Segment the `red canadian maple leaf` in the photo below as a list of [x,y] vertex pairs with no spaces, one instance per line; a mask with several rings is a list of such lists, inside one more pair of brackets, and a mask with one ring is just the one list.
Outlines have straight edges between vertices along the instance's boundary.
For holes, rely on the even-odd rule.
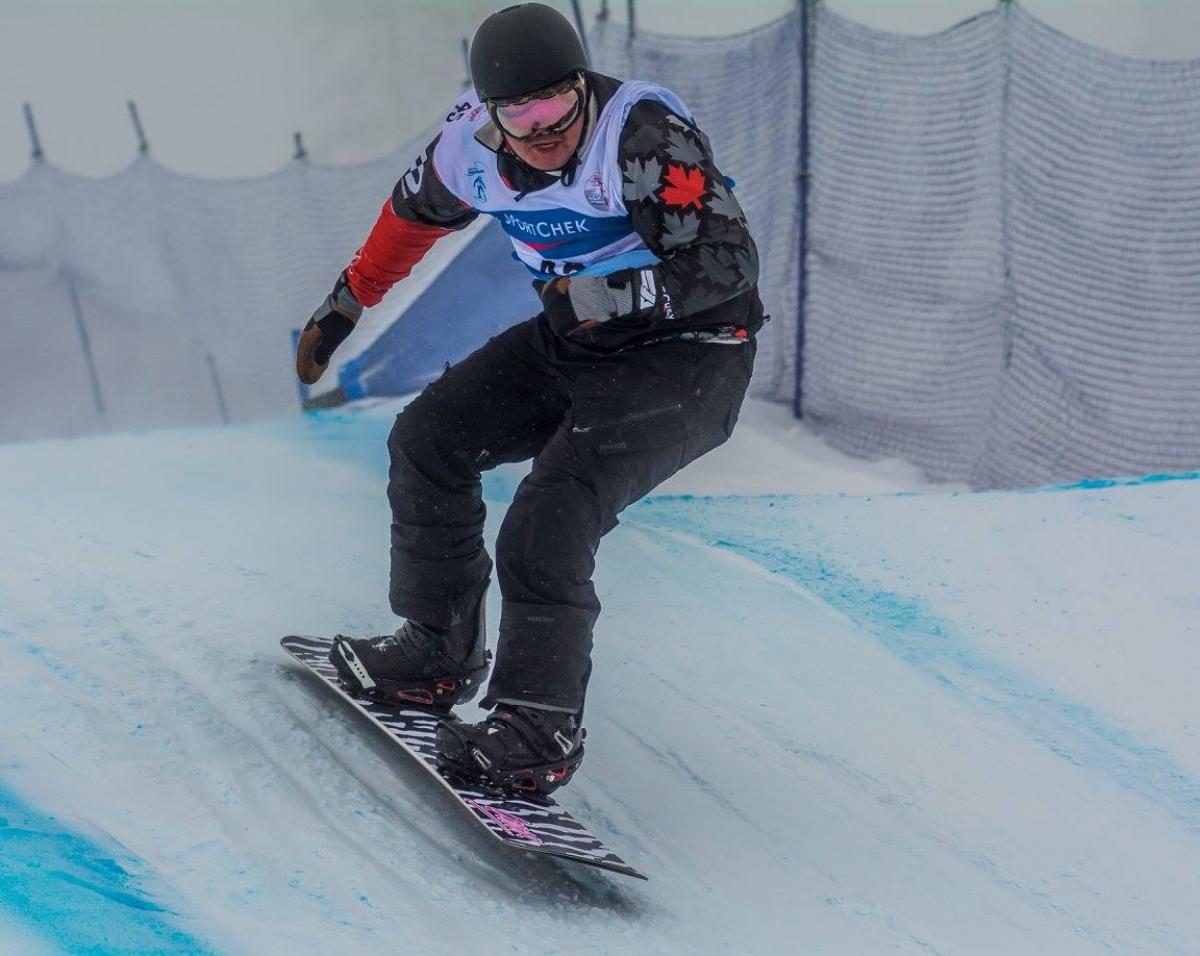
[[706,190],[706,183],[703,171],[698,168],[690,168],[681,164],[669,164],[666,170],[661,196],[666,204],[682,207],[693,206],[697,209],[702,209],[702,198]]

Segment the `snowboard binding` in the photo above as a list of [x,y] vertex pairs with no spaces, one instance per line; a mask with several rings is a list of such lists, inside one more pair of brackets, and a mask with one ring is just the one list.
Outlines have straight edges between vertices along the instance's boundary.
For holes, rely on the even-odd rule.
[[447,714],[453,706],[474,699],[490,668],[491,654],[486,648],[486,590],[489,582],[486,578],[455,605],[448,627],[435,627],[407,618],[393,634],[367,638],[335,637],[329,650],[329,660],[337,671],[339,682],[352,694],[394,706],[416,706]]
[[393,706],[416,706],[447,714],[453,706],[471,701],[487,678],[492,654],[488,651],[459,667],[446,660],[433,661],[424,669],[434,671],[432,676],[415,675],[411,676],[371,674],[349,639],[339,636],[334,640],[329,658],[339,673],[339,683],[352,694]]
[[582,760],[583,752],[581,748],[578,755],[567,763],[555,762],[512,770],[498,771],[481,771],[477,766],[467,766],[442,754],[438,754],[438,765],[453,782],[477,787],[485,793],[495,796],[517,796],[535,803],[548,803],[550,794],[569,782]]
[[443,722],[437,731],[437,758],[439,767],[452,779],[498,795],[515,795],[537,802],[547,802],[550,794],[568,783],[582,762],[586,731],[571,724],[569,732],[557,731],[550,736],[545,749],[531,746],[531,728],[518,716],[521,741],[504,740],[503,721],[513,719],[510,712],[499,708],[497,715],[479,724],[467,724],[455,719]]

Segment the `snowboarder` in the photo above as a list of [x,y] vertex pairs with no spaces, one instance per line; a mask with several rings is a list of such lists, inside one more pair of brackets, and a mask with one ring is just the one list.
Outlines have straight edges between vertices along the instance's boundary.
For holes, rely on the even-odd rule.
[[498,219],[542,299],[539,314],[498,335],[439,377],[401,412],[390,435],[391,607],[404,620],[392,635],[335,640],[330,658],[347,685],[378,699],[448,708],[474,697],[488,669],[483,608],[493,566],[484,546],[480,472],[502,463],[534,459],[498,532],[496,564],[503,602],[494,672],[482,703],[492,712],[479,724],[447,719],[436,734],[441,758],[455,771],[501,788],[547,794],[567,781],[582,760],[582,716],[593,632],[600,608],[591,580],[600,538],[617,525],[617,513],[731,434],[752,372],[756,333],[764,320],[757,291],[758,257],[742,211],[686,106],[668,89],[649,82],[623,81],[591,71],[580,39],[567,19],[545,4],[523,2],[487,17],[469,48],[474,95],[464,93],[448,111],[441,131],[399,181],[370,234],[303,331],[297,353],[298,376],[314,384],[366,306],[377,304],[443,234],[466,227],[482,212]]

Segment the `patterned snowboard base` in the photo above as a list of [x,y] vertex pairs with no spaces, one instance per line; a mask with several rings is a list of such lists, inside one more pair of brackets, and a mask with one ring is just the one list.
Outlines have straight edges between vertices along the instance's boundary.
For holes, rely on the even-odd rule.
[[551,855],[642,879],[646,878],[622,860],[589,832],[564,809],[549,801],[543,804],[508,795],[497,795],[467,786],[449,777],[437,767],[434,745],[439,716],[419,708],[399,708],[351,695],[342,686],[328,656],[332,641],[324,638],[289,636],[281,640],[282,647],[294,658],[315,674],[337,694],[369,719],[395,742],[416,759],[470,812],[472,816],[491,836],[510,847]]

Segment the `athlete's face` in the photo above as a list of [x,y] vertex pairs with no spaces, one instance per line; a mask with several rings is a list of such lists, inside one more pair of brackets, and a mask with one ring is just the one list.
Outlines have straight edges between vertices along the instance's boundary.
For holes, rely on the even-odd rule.
[[554,171],[565,165],[578,147],[583,129],[583,110],[572,124],[560,132],[551,134],[536,133],[527,139],[518,140],[506,135],[505,139],[510,149],[517,157],[530,166],[541,171]]

